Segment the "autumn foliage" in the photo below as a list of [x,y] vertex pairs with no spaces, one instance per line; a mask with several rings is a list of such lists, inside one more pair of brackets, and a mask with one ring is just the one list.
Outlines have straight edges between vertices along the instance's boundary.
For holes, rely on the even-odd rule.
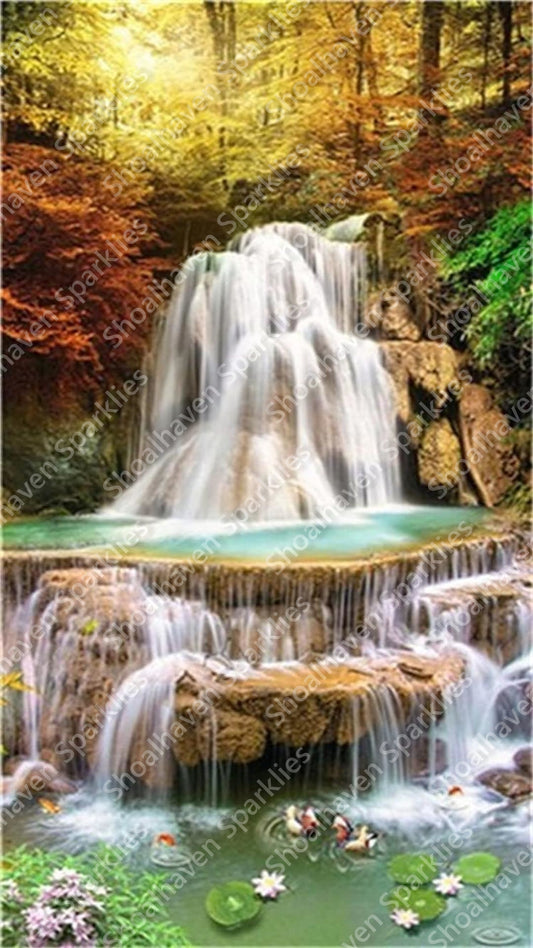
[[150,261],[143,255],[152,235],[138,194],[130,187],[127,196],[114,197],[102,187],[103,172],[99,166],[34,145],[12,144],[6,149],[2,213],[4,220],[3,367],[8,369],[6,381],[35,370],[36,360],[46,364],[48,381],[54,390],[67,389],[72,385],[100,390],[108,379],[116,380],[128,372],[131,365],[138,364],[150,320],[137,327],[120,348],[113,348],[103,335],[113,319],[126,318],[141,297],[152,274]]

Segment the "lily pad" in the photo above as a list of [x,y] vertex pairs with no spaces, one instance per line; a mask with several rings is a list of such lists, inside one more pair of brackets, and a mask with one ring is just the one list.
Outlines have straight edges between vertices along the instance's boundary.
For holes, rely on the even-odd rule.
[[438,873],[438,869],[433,856],[426,854],[417,853],[413,854],[399,854],[392,858],[387,867],[389,876],[395,881],[411,885],[419,885],[431,881],[437,877]]
[[502,862],[495,856],[488,852],[477,852],[463,856],[453,865],[454,872],[460,875],[464,883],[478,885],[487,883],[493,880],[498,873]]
[[396,889],[390,895],[386,903],[394,908],[409,909],[418,914],[421,921],[425,921],[433,919],[439,916],[446,909],[446,900],[435,892],[428,889],[414,889],[410,891],[406,891],[403,889]]
[[253,888],[248,882],[232,881],[212,888],[207,896],[205,905],[207,913],[217,924],[229,928],[235,928],[253,919],[261,911],[262,903],[257,899]]

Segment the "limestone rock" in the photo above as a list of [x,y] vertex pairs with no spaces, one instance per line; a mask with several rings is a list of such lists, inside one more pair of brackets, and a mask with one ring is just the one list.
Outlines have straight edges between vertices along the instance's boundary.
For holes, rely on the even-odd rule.
[[[415,701],[431,709],[434,696],[441,696],[451,682],[459,680],[463,672],[463,661],[451,651],[435,659],[420,659],[406,652],[399,652],[396,657],[356,658],[338,665],[329,662],[312,664],[294,663],[289,666],[274,665],[254,670],[245,678],[226,675],[223,681],[215,675],[216,692],[208,713],[194,719],[195,680],[202,681],[206,694],[212,690],[206,677],[211,674],[205,665],[190,665],[191,679],[177,689],[175,706],[178,720],[184,725],[174,745],[174,755],[178,762],[193,766],[216,755],[218,759],[245,763],[262,758],[267,742],[297,747],[308,744],[329,743],[347,744],[362,737],[377,721],[373,719],[379,712],[381,695],[391,689],[395,692],[399,714],[409,715]],[[372,692],[377,700],[368,699]]]
[[459,404],[460,427],[465,457],[468,463],[471,475],[483,501],[488,506],[493,506],[500,502],[519,474],[520,462],[512,447],[507,441],[510,428],[506,418],[493,403],[491,394],[481,385],[470,384],[464,387]]
[[213,718],[208,718],[203,721],[200,730],[199,738],[200,750],[202,759],[207,760],[211,758],[215,747],[218,760],[231,761],[241,764],[248,763],[261,757],[264,752],[266,741],[266,729],[263,722],[252,716],[232,711],[219,711],[216,716],[216,729],[213,725]]
[[389,291],[385,290],[371,302],[369,311],[366,320],[367,325],[377,330],[380,336],[385,339],[419,341],[421,337],[421,331],[415,320],[411,307],[405,302]]
[[457,355],[451,347],[443,344],[426,341],[417,342],[409,341],[388,341],[381,344],[384,365],[391,376],[396,393],[397,409],[400,420],[407,424],[419,407],[415,400],[414,390],[418,390],[418,398],[422,398],[427,413],[441,410],[450,398],[456,396],[460,390]]
[[521,616],[524,622],[533,608],[531,592],[524,581],[529,574],[523,573],[510,577],[476,580],[449,582],[444,589],[438,585],[428,587],[424,595],[424,602],[429,609],[422,609],[419,618],[421,631],[428,632],[438,616],[452,609],[457,617],[453,621],[457,635],[496,662],[507,664],[519,657],[522,647],[520,629]]
[[435,408],[442,408],[449,399],[451,395],[455,395],[459,389],[457,357],[453,349],[448,345],[426,341],[411,346],[408,361],[408,368],[411,381],[433,399]]
[[398,668],[404,673],[413,677],[425,679],[431,678],[434,673],[434,663],[416,656],[410,656],[403,659],[398,662]]
[[413,413],[409,384],[409,374],[406,362],[406,357],[412,345],[407,342],[383,342],[380,346],[384,366],[391,378],[395,395],[397,413],[401,422],[405,424],[409,421]]
[[453,431],[450,423],[446,418],[432,422],[423,433],[418,454],[418,470],[421,483],[433,489],[443,486],[450,488],[458,484],[460,477],[459,464],[461,460],[461,448],[459,440]]

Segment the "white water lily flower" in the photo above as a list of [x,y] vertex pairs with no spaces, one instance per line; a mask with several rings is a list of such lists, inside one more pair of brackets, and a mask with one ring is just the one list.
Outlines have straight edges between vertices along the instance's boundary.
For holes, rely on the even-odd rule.
[[262,870],[260,876],[252,879],[252,883],[255,888],[255,892],[263,898],[268,899],[276,899],[281,891],[286,891],[286,887],[283,883],[285,876],[282,874],[274,872],[271,873],[266,870]]
[[409,929],[418,925],[420,921],[419,915],[411,910],[409,909],[405,909],[397,908],[392,912],[390,917],[395,923],[397,925],[406,929]]
[[434,880],[434,886],[439,894],[452,896],[456,895],[463,886],[462,883],[462,877],[459,875],[442,873],[438,878]]

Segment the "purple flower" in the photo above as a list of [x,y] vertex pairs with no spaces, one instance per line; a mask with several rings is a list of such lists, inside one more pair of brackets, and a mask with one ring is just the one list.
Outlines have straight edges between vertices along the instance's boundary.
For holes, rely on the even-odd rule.
[[51,907],[43,906],[36,903],[24,912],[27,928],[30,936],[29,941],[29,945],[39,946],[48,942],[61,932],[62,928],[61,922]]

